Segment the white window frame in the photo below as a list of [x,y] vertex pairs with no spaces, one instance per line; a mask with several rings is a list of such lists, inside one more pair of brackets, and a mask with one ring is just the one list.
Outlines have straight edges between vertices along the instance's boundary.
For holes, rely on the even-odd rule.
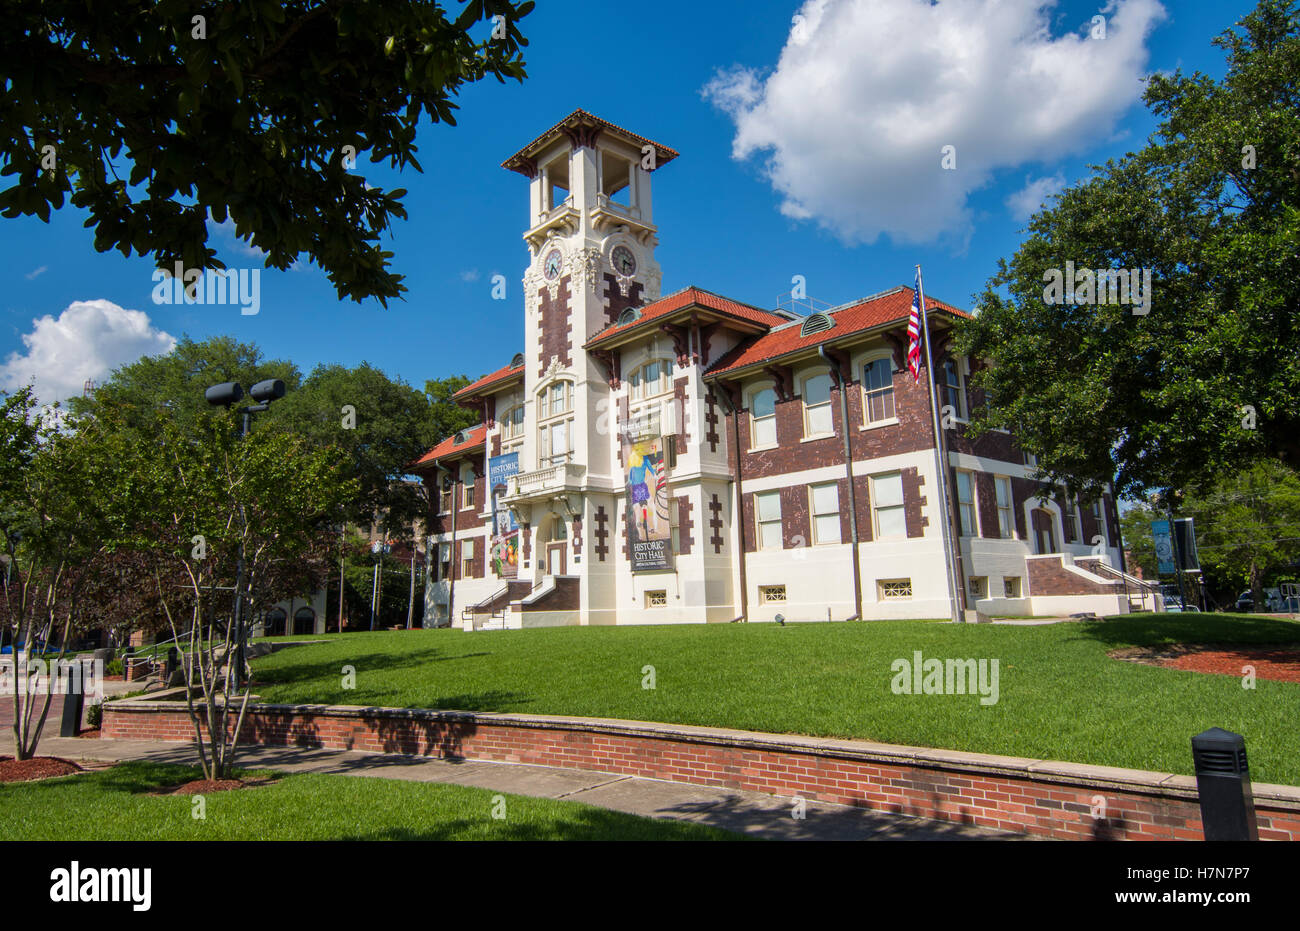
[[1101,496],[1097,496],[1092,503],[1092,510],[1096,525],[1098,534],[1102,539],[1104,545],[1109,545],[1109,538],[1107,522],[1103,501]]
[[[780,492],[778,489],[764,492],[756,492],[753,499],[754,503],[755,531],[757,549],[766,549],[771,550],[784,548],[784,526]],[[767,525],[775,525],[778,531],[778,545],[765,545],[763,529]],[[763,518],[761,500],[774,500],[776,508],[776,517]]]
[[[1010,477],[994,475],[995,503],[998,513],[998,522],[999,538],[1004,539],[1013,539],[1015,535],[1014,508],[1013,490]],[[999,488],[1005,488],[1006,494],[1006,500],[1005,504],[998,501]]]
[[[673,389],[672,364],[671,359],[661,358],[650,358],[635,368],[626,379],[629,386],[629,400],[635,402],[648,400],[671,393]],[[659,367],[658,384],[652,392],[649,388],[649,384],[646,380],[645,369],[655,365]]]
[[[838,488],[838,481],[819,483],[808,486],[810,524],[813,540],[813,545],[830,545],[842,543],[842,533],[839,518],[840,512]],[[816,502],[818,489],[828,489],[834,493],[835,499],[833,507],[827,511],[818,511]],[[832,539],[823,539],[819,527],[819,518],[833,517],[834,534]]]
[[[834,387],[834,381],[829,372],[815,372],[806,376],[801,383],[801,397],[803,408],[803,430],[805,439],[828,437],[835,435],[832,395]],[[808,387],[811,382],[821,379],[825,379],[827,386],[826,401],[811,406],[808,401]],[[828,422],[826,430],[813,430],[811,418],[814,407],[820,412],[823,408]]]
[[[964,360],[960,357],[951,357],[940,365],[941,383],[941,393],[945,406],[951,402],[949,394],[952,388],[956,387],[957,401],[954,419],[966,423],[968,414],[968,401],[964,368]],[[952,370],[956,378],[955,387],[947,381],[947,366],[952,365]]]
[[475,496],[477,476],[474,471],[472,464],[466,464],[460,468],[460,481],[462,492],[460,510],[472,510],[475,506]]
[[[894,384],[894,375],[895,361],[893,352],[889,350],[882,350],[864,356],[858,361],[859,385],[861,392],[863,429],[897,423],[897,399]],[[866,375],[868,367],[883,361],[889,370],[889,383],[888,388],[868,389]],[[888,399],[888,407],[893,411],[882,418],[874,418],[870,416],[871,399],[877,396]]]
[[[873,540],[892,539],[892,540],[903,539],[907,538],[905,494],[902,481],[902,471],[897,471],[870,476],[870,497],[873,526]],[[880,527],[880,515],[882,511],[896,512],[902,515],[902,533],[897,535],[882,535]],[[885,480],[897,480],[899,493],[899,500],[897,504],[889,504],[882,507],[880,501],[879,487]]]
[[461,562],[461,578],[476,578],[473,574],[473,565],[476,555],[476,538],[469,538],[462,541]]
[[514,440],[523,437],[526,429],[526,412],[525,405],[521,403],[507,408],[501,420],[501,435],[504,440]]
[[[756,386],[750,390],[748,401],[748,408],[750,412],[750,447],[751,451],[778,447],[779,443],[776,426],[776,397],[775,386],[769,382]],[[755,415],[755,406],[758,396],[765,391],[771,391],[773,400],[771,414],[760,418]],[[771,421],[772,442],[763,444],[758,443],[758,426],[760,421]]]
[[[535,394],[538,415],[537,438],[537,455],[538,469],[571,461],[574,453],[574,383],[568,379],[555,379],[541,386]],[[553,436],[555,427],[563,425],[566,450],[555,454]],[[562,411],[554,412],[552,397],[556,386],[561,386]]]
[[[960,535],[964,537],[979,537],[978,493],[976,486],[975,473],[958,468],[955,472],[955,491],[958,507]],[[970,497],[969,501],[962,501],[962,481],[965,477]],[[966,510],[968,507],[970,519],[968,523]]]

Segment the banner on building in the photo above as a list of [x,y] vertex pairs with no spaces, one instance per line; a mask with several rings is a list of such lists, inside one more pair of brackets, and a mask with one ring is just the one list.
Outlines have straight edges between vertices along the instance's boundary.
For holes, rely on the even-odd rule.
[[518,453],[508,453],[488,459],[488,481],[492,506],[492,543],[490,556],[494,572],[501,578],[516,578],[518,573],[519,551],[519,528],[510,509],[500,505],[499,500],[506,492],[509,477],[519,473]]
[[672,570],[673,566],[669,499],[662,438],[627,441],[624,447],[625,487],[629,552],[632,571]]

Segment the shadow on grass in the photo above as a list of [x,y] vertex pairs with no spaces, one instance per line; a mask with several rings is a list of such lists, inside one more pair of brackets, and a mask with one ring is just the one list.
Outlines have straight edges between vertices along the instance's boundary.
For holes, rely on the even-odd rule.
[[389,672],[420,667],[433,663],[459,660],[494,655],[489,651],[447,654],[444,650],[433,647],[401,652],[370,652],[343,657],[332,651],[329,656],[292,663],[277,662],[271,666],[253,661],[254,678],[261,684],[274,685],[313,679],[322,676],[337,676],[340,660],[362,672],[369,670]]
[[1209,614],[1152,614],[1121,617],[1106,620],[1081,622],[1075,626],[1076,635],[1069,640],[1091,640],[1111,647],[1130,646],[1160,646],[1176,643],[1211,642],[1225,644],[1283,644],[1300,643],[1300,623],[1270,618],[1226,617]]

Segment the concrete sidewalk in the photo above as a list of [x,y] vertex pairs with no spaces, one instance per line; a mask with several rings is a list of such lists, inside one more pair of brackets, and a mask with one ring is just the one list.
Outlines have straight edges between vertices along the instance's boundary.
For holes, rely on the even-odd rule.
[[[808,800],[803,820],[792,817],[794,799],[763,794],[564,768],[470,760],[454,761],[412,756],[298,748],[249,746],[239,749],[238,766],[295,773],[308,772],[455,784],[526,796],[570,800],[641,816],[689,821],[768,839],[797,840],[990,840],[1025,839],[1017,835],[969,825],[952,824]],[[46,737],[39,743],[38,754],[80,761],[110,762],[137,760],[193,765],[198,761],[191,743]],[[0,733],[0,755],[13,755],[12,733]]]

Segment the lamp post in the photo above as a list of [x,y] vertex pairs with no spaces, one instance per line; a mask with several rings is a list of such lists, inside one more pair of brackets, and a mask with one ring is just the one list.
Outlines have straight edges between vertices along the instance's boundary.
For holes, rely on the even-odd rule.
[[[239,506],[241,529],[237,561],[237,575],[234,595],[233,620],[238,640],[236,659],[235,682],[236,688],[242,688],[247,648],[247,632],[242,609],[245,569],[245,549],[243,535],[248,525],[242,502]],[[284,396],[287,388],[281,379],[267,379],[254,384],[248,394],[258,403],[245,406],[237,411],[242,415],[240,434],[241,440],[249,434],[251,415],[268,410],[271,402]],[[212,406],[224,406],[228,410],[243,398],[244,390],[238,382],[226,382],[209,387],[205,392],[205,398]]]
[[387,542],[376,541],[371,544],[371,551],[375,558],[375,563],[373,579],[370,624],[370,632],[375,630],[377,614],[377,607],[380,591],[382,575],[382,562],[383,556],[391,551],[391,546]]

